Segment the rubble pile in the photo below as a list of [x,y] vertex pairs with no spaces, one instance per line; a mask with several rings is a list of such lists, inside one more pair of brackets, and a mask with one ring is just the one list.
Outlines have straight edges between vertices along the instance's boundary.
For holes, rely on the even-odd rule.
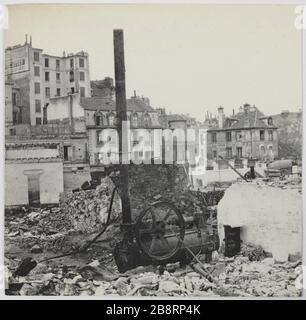
[[[225,258],[221,256],[211,264],[199,264],[183,267],[167,265],[165,271],[158,267],[147,266],[149,267],[140,266],[123,274],[119,274],[112,262],[102,263],[96,260],[88,264],[67,266],[59,263],[52,262],[40,264],[25,277],[14,277],[12,273],[17,264],[16,260],[5,261],[8,267],[7,274],[9,286],[6,294],[27,295],[41,295],[88,296],[92,295],[121,296],[259,296],[278,297],[283,296],[296,297],[301,295],[301,290],[298,285],[302,283],[302,274],[301,261],[278,264],[271,258],[266,258],[260,261],[251,261],[246,257],[240,255],[233,258]],[[196,267],[202,267],[211,275],[211,279],[196,271]]]
[[72,247],[67,242],[67,235],[73,233],[72,226],[69,220],[68,221],[59,207],[53,207],[51,208],[25,208],[17,214],[6,215],[5,224],[5,228],[6,246],[13,243],[17,245],[22,249],[30,249],[37,253],[47,250],[51,250],[54,252],[67,250]]
[[251,245],[253,244],[248,243],[244,244],[244,242],[241,246],[241,255],[248,258],[251,261],[258,261],[264,258],[266,254],[261,246]]
[[[67,219],[69,220],[74,230],[79,231],[85,234],[89,234],[100,231],[102,226],[106,223],[113,190],[115,186],[110,178],[107,177],[102,180],[100,185],[94,190],[79,191],[74,193],[70,192],[65,192],[61,194],[60,201],[60,206]],[[118,218],[121,213],[121,202],[118,193],[116,192],[114,197],[111,216],[111,220]]]

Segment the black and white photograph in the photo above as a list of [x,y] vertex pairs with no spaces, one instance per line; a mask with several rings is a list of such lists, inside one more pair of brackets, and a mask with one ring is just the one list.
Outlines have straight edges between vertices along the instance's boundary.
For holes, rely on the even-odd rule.
[[300,5],[278,4],[207,4],[203,3],[149,4],[142,3],[114,4],[33,3],[2,5],[3,22],[3,108],[3,198],[4,234],[2,271],[5,297],[81,297],[115,299],[167,298],[172,299],[276,298],[303,299],[303,210],[302,203],[303,113],[303,23],[304,7]]

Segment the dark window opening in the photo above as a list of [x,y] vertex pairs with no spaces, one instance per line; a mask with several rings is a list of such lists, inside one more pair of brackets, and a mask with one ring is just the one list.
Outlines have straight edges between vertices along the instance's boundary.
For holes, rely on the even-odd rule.
[[71,70],[69,74],[70,76],[70,82],[74,82],[74,72],[72,71]]
[[232,136],[231,132],[226,132],[226,142],[231,142],[232,140]]
[[40,67],[38,66],[34,66],[34,76],[40,76]]
[[29,205],[31,206],[35,206],[40,204],[40,192],[39,175],[29,175],[28,178],[28,193]]
[[34,52],[34,61],[39,62],[40,58],[39,57],[39,52]]
[[264,130],[260,130],[260,141],[264,141],[265,139],[265,131]]
[[230,147],[228,148],[226,148],[226,157],[228,158],[232,158],[232,148]]

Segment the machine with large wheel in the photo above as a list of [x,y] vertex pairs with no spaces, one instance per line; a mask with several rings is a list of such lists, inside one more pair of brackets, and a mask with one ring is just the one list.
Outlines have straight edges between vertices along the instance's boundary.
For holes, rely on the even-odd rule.
[[124,159],[127,153],[128,137],[127,127],[121,124],[127,120],[127,113],[125,79],[124,49],[123,30],[114,30],[115,83],[116,87],[116,98],[117,128],[119,136],[119,186],[122,205],[122,222],[121,226],[122,234],[122,239],[116,246],[114,250],[114,257],[120,273],[140,265],[153,264],[165,264],[171,262],[179,261],[182,263],[188,263],[197,253],[204,253],[209,257],[214,250],[218,250],[219,246],[219,240],[216,232],[208,222],[208,217],[205,211],[195,213],[183,212],[174,204],[168,201],[163,201],[152,203],[142,212],[140,212],[135,222],[132,219],[128,187],[129,183],[129,166]]

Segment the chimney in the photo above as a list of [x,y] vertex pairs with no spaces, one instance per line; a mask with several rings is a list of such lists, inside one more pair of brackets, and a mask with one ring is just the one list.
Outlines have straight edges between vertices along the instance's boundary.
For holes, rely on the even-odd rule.
[[247,103],[243,105],[243,107],[245,114],[248,114],[250,110],[250,104],[247,104]]
[[74,133],[74,123],[73,106],[73,95],[71,94],[68,95],[69,99],[69,120],[71,133]]
[[32,36],[30,34],[30,46],[32,46]]
[[26,34],[25,37],[25,44],[27,44],[28,40],[28,34]]
[[223,128],[224,124],[224,109],[221,105],[218,109],[218,125],[220,129]]

